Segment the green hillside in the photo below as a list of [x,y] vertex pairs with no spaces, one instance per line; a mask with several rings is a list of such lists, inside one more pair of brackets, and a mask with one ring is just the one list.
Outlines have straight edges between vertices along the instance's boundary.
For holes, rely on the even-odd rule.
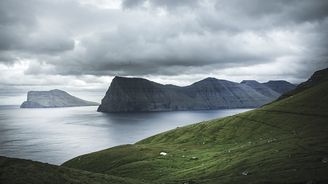
[[0,183],[3,184],[141,184],[141,182],[125,178],[121,178],[108,175],[93,173],[64,167],[60,166],[56,166],[48,164],[21,159],[17,159],[2,157],[0,155]]
[[[145,181],[163,183],[312,183],[328,183],[328,80],[321,80],[310,87],[292,94],[288,97],[258,109],[244,113],[220,119],[208,121],[172,130],[143,140],[133,145],[124,145],[77,157],[63,164],[68,167],[99,173],[108,174],[120,177],[127,177]],[[168,155],[159,155],[163,151]]]

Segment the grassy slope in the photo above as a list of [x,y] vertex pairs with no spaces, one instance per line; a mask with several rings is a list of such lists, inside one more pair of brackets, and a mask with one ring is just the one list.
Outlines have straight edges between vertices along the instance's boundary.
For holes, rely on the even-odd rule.
[[[100,173],[104,173],[122,177],[127,177],[150,181],[156,181],[162,183],[251,183],[305,183],[310,181],[323,182],[328,182],[328,164],[324,160],[328,159],[328,80],[317,85],[285,99],[276,102],[256,110],[221,119],[204,122],[169,131],[143,140],[133,145],[120,146],[81,156],[64,163],[65,166]],[[159,155],[160,151],[168,152],[166,156]],[[245,176],[241,173],[249,173]]]
[[130,184],[141,183],[134,180],[121,178],[103,174],[99,174],[63,167],[27,160],[2,157],[0,155],[0,183],[3,184],[78,184],[117,184]]

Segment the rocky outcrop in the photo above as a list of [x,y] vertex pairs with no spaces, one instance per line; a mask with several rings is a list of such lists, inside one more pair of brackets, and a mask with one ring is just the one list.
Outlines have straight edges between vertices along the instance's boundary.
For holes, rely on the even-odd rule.
[[182,87],[171,85],[164,85],[140,78],[136,78],[114,77],[110,86],[97,111],[106,112],[127,112],[150,111],[162,111],[185,110],[204,110],[211,109],[234,108],[249,108],[258,107],[272,101],[280,95],[272,95],[268,96],[257,91],[248,85],[224,80],[220,80],[213,78],[208,78],[200,81],[188,86]]
[[27,101],[23,102],[20,107],[23,108],[44,108],[63,107],[86,106],[95,106],[99,105],[98,103],[94,102],[86,101],[79,98],[73,96],[64,91],[56,89],[55,90],[45,91],[29,91],[27,95]]
[[296,88],[296,85],[293,84],[283,80],[271,80],[265,83],[261,83],[264,85],[281,94],[283,94],[292,90]]

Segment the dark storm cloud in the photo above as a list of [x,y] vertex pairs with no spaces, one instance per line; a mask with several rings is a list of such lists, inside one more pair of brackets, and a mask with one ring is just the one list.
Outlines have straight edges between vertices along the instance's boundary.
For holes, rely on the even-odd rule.
[[174,9],[178,7],[193,7],[198,5],[200,1],[196,0],[147,0],[123,0],[122,4],[124,8],[134,8],[139,7],[145,5],[145,3],[149,3],[150,6],[157,7],[162,7],[172,9],[172,8]]
[[30,11],[34,12],[33,11],[33,7],[30,7],[29,4],[24,1],[20,4],[19,1],[0,1],[0,23],[1,27],[0,32],[0,50],[9,50],[20,44],[19,43],[21,38],[28,32],[32,31],[36,23],[35,18]]
[[[186,68],[195,67],[199,67],[216,64],[223,68],[235,65],[260,63],[264,60],[270,60],[275,53],[270,53],[263,55],[256,52],[251,53],[240,45],[238,37],[229,40],[226,36],[189,34],[184,35],[167,33],[162,28],[147,30],[148,28],[140,28],[135,32],[125,28],[121,28],[111,33],[97,34],[81,40],[81,47],[84,51],[66,55],[63,57],[70,61],[61,68],[62,74],[81,74],[86,73],[96,75],[141,75],[150,74],[173,75],[180,73],[187,72]],[[222,43],[231,42],[227,45]],[[279,53],[284,51],[274,51]]]
[[[328,1],[322,0],[278,0],[274,1],[252,0],[215,0],[211,1],[169,0],[123,0],[121,9],[104,9],[94,6],[83,5],[77,1],[68,1],[32,0],[28,1],[8,0],[1,0],[0,5],[0,63],[14,63],[22,60],[31,60],[28,68],[23,72],[27,75],[50,74],[69,75],[127,75],[131,76],[160,75],[174,76],[183,74],[188,75],[198,74],[203,75],[223,71],[230,68],[254,67],[265,65],[267,69],[271,64],[278,67],[273,71],[283,77],[292,75],[296,78],[303,79],[315,70],[327,66],[327,55]],[[281,67],[285,63],[286,68]]]
[[235,0],[227,1],[219,0],[212,4],[215,8],[215,11],[202,11],[198,12],[198,20],[205,30],[207,27],[211,31],[215,31],[225,29],[232,31],[241,32],[246,30],[250,30],[258,32],[277,29],[281,28],[282,29],[290,30],[297,26],[307,22],[312,23],[320,21],[324,21],[328,14],[328,1],[320,0],[309,1],[303,0],[287,0],[289,1],[281,0],[272,1],[250,0],[245,1],[239,0]]
[[134,8],[143,4],[144,2],[144,0],[124,0],[122,3],[123,7],[128,8]]
[[44,4],[41,3],[43,2],[33,1],[4,0],[0,2],[0,41],[1,39],[0,46],[1,58],[0,62],[8,61],[2,58],[10,58],[10,51],[16,52],[36,54],[52,54],[69,50],[71,50],[74,48],[74,44],[73,40],[65,35],[58,34],[50,30],[46,30],[46,25],[42,25],[42,21],[37,13],[43,8]]
[[272,16],[274,15],[278,17],[281,17],[280,21],[295,21],[299,22],[316,20],[320,20],[326,17],[327,15],[328,2],[324,0],[315,0],[311,1],[303,0],[277,0],[273,1],[253,0],[242,1],[240,0],[220,1],[216,1],[215,7],[220,11],[227,11],[227,13],[245,15],[243,16],[255,18],[269,17],[273,18]]
[[[203,46],[209,43],[205,41],[207,36],[202,37],[202,40],[198,44],[197,50],[189,50],[189,54],[190,58],[185,58],[181,61],[167,58],[167,60],[183,65],[192,66],[203,65],[217,65],[223,68],[235,65],[244,66],[262,63],[269,63],[274,60],[283,55],[283,53],[259,53],[259,55],[254,55],[253,53],[245,52],[238,44],[234,45],[229,40],[235,35],[248,31],[256,32],[260,35],[265,35],[265,32],[280,29],[283,31],[300,32],[305,34],[299,37],[305,41],[299,43],[304,49],[304,55],[296,55],[300,64],[299,72],[296,73],[297,77],[305,78],[314,70],[328,66],[328,53],[327,49],[328,37],[327,31],[328,1],[321,0],[307,1],[292,0],[288,1],[282,0],[273,1],[253,0],[244,1],[240,0],[222,1],[224,0],[212,1],[216,11],[207,11],[203,9],[199,1],[194,1],[190,3],[182,1],[161,1],[151,0],[147,1],[140,1],[132,7],[142,6],[146,2],[155,7],[160,7],[172,9],[179,7],[190,7],[199,6],[194,11],[196,15],[195,21],[203,32],[205,30],[214,34],[223,35],[229,32],[226,40],[212,38],[213,43],[216,41],[223,45],[206,48],[206,51],[202,50]],[[192,48],[193,44],[186,44],[185,47],[179,47],[180,51],[189,46]],[[126,0],[123,5],[128,4],[133,1]],[[227,52],[232,46],[236,50]],[[193,33],[199,33],[197,28]],[[176,56],[180,54],[175,53],[171,55]],[[181,43],[180,39],[177,44]],[[125,6],[130,8],[133,6]]]

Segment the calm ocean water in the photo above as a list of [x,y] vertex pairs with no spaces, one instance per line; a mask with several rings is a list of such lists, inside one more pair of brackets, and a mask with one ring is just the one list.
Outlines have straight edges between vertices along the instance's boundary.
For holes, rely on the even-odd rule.
[[222,110],[200,111],[159,112],[147,113],[121,113],[109,114],[96,112],[96,107],[83,107],[63,108],[41,109],[21,109],[17,106],[0,106],[0,155],[4,156],[30,159],[55,164],[60,164],[67,160],[82,154],[88,153],[123,144],[130,144],[150,136],[167,130],[202,121],[231,115],[249,110],[250,109],[234,109]]

